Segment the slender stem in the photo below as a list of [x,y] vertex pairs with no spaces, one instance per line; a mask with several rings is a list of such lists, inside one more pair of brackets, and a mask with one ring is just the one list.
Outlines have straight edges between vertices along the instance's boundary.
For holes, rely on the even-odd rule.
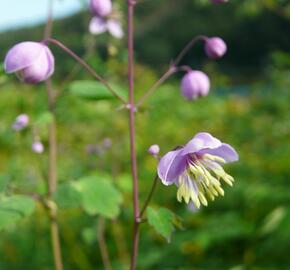
[[157,89],[162,84],[175,73],[179,71],[187,71],[189,68],[185,66],[179,67],[178,66],[180,62],[183,58],[194,45],[200,40],[204,40],[207,38],[204,36],[197,36],[190,41],[179,54],[174,61],[171,62],[168,69],[160,78],[157,82],[155,82],[153,86],[147,91],[145,93],[140,99],[138,102],[136,107],[140,107],[148,97],[152,95]]
[[51,37],[52,30],[53,24],[53,0],[48,0],[48,13],[47,20],[44,31],[44,39],[46,39],[50,37]]
[[204,40],[208,37],[203,36],[199,35],[201,36],[198,36],[192,39],[182,50],[173,62],[172,65],[175,66],[179,65],[180,62],[189,51],[197,42],[201,40]]
[[102,260],[104,265],[104,269],[107,270],[112,270],[112,267],[110,261],[108,250],[105,239],[104,235],[105,231],[105,219],[102,217],[99,218],[98,229],[98,240],[101,253]]
[[[48,208],[49,211],[50,225],[51,240],[54,260],[55,268],[57,270],[63,270],[63,266],[61,250],[61,246],[59,234],[59,229],[57,219],[57,207],[55,203],[53,203],[52,198],[53,193],[57,190],[57,142],[56,133],[55,110],[55,97],[53,92],[52,83],[50,79],[45,82],[48,102],[48,108],[53,117],[51,122],[49,126],[49,146],[48,169],[48,201],[52,202]],[[53,0],[49,0],[48,5],[49,3],[48,12],[48,16],[44,32],[44,39],[48,39],[51,35],[53,23]]]
[[145,94],[141,97],[137,104],[137,107],[139,107],[148,97],[154,93],[157,88],[167,80],[172,75],[178,71],[175,66],[171,66],[162,76]]
[[136,154],[135,129],[135,115],[134,92],[134,37],[133,28],[134,10],[135,0],[127,0],[128,8],[128,69],[129,91],[129,116],[130,138],[130,143],[131,165],[132,172],[133,190],[133,197],[134,219],[133,241],[132,250],[131,261],[131,265],[130,269],[135,270],[136,268],[138,252],[139,234],[139,210],[138,187],[137,162]]
[[143,206],[141,212],[140,210],[140,214],[139,218],[142,219],[143,215],[144,215],[147,208],[151,200],[155,190],[157,186],[158,180],[158,175],[156,175],[153,182],[150,192],[148,195],[148,196]]
[[93,68],[89,65],[81,58],[72,51],[67,47],[59,41],[51,38],[48,38],[43,41],[45,43],[51,43],[59,47],[60,48],[73,58],[87,70],[94,78],[102,83],[112,94],[114,96],[120,100],[123,104],[127,104],[126,100],[122,97],[113,89],[109,83],[98,74],[95,72]]
[[[56,128],[55,115],[54,111],[55,103],[51,81],[49,78],[46,82],[46,87],[48,98],[48,103],[49,109],[53,117],[49,127],[49,144],[48,177],[48,199],[52,201],[52,195],[57,189],[57,173],[56,175],[57,170],[56,166],[57,162],[57,147]],[[50,217],[50,226],[52,246],[55,266],[55,270],[62,270],[63,268],[60,239],[59,234],[59,230],[57,220],[57,207],[49,207]]]

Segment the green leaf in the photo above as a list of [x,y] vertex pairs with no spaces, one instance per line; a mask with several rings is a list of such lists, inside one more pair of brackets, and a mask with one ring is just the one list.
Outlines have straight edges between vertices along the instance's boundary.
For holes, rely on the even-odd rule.
[[33,212],[35,207],[35,203],[33,199],[30,198],[25,196],[16,195],[14,196],[1,198],[0,203],[0,229],[4,229],[13,224],[19,221],[29,215]]
[[76,208],[81,206],[81,195],[73,183],[67,182],[69,183],[64,183],[60,185],[59,185],[58,189],[54,194],[54,199],[58,205],[62,208]]
[[[106,86],[105,86],[101,83],[97,81],[81,80],[77,81],[75,81],[70,85],[69,90],[72,94],[81,98],[92,100],[104,100],[111,99],[115,98],[112,93],[108,90]],[[121,89],[117,86],[113,85],[113,89],[117,92],[122,96]]]
[[155,229],[155,231],[165,238],[169,243],[171,236],[172,232],[174,231],[174,227],[173,222],[174,224],[175,217],[174,213],[169,210],[165,208],[159,208],[158,210],[148,207],[147,212],[147,216],[149,224]]
[[48,112],[44,112],[40,114],[37,118],[35,122],[35,125],[40,126],[46,126],[51,123],[53,119],[53,115],[50,112],[46,111]]
[[90,215],[94,215],[99,214],[105,217],[110,218],[115,218],[119,214],[120,210],[120,205],[122,201],[122,197],[120,192],[115,188],[109,176],[105,175],[95,175],[91,176],[85,177],[76,182],[75,184],[78,190],[81,194],[82,200],[82,205],[85,211]]

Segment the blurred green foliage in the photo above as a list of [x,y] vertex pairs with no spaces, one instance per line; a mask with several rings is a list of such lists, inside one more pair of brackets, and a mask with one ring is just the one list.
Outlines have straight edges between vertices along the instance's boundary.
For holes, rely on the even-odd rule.
[[[148,222],[142,224],[139,261],[138,269],[187,270],[191,269],[268,270],[289,270],[290,226],[289,160],[290,154],[290,66],[288,9],[287,1],[233,1],[228,5],[210,7],[206,1],[146,1],[137,11],[136,52],[139,62],[136,66],[136,80],[137,98],[153,84],[169,61],[194,34],[220,35],[228,42],[229,50],[228,56],[217,63],[206,60],[200,47],[192,51],[184,61],[196,68],[202,68],[211,76],[212,90],[209,96],[196,102],[187,102],[180,96],[178,76],[161,87],[137,113],[137,147],[140,181],[140,201],[144,202],[156,172],[157,161],[147,154],[147,148],[154,143],[160,144],[162,154],[187,141],[198,131],[207,131],[236,148],[240,155],[240,161],[226,168],[236,179],[235,187],[226,189],[226,195],[197,212],[176,201],[176,186],[166,187],[159,184],[149,209]],[[59,206],[60,227],[65,269],[99,269],[103,267],[98,244],[98,229],[100,225],[100,214],[106,217],[105,236],[114,269],[128,269],[132,231],[132,208],[127,111],[121,109],[116,101],[106,94],[100,98],[96,93],[86,95],[85,88],[91,89],[91,78],[61,52],[55,48],[57,65],[54,87],[58,94],[56,111],[58,134],[58,167],[59,189],[54,197]],[[6,270],[35,269],[52,269],[48,220],[45,208],[38,202],[32,215],[33,204],[16,193],[45,193],[47,175],[47,127],[52,117],[47,111],[46,93],[43,85],[31,86],[22,85],[12,76],[7,76],[1,70],[0,75],[0,186],[1,190],[0,225],[5,221],[5,210],[8,200],[14,201],[9,206],[22,214],[20,222],[17,214],[13,214],[8,218],[18,220],[17,224],[8,222],[1,232],[0,249],[0,269]],[[126,90],[126,51],[122,43],[107,36],[92,38],[85,32],[89,18],[87,12],[55,23],[54,35],[86,59],[104,76],[120,87],[120,91]],[[1,34],[0,53],[1,59],[12,44],[24,39],[41,39],[42,26],[34,29]],[[21,132],[12,132],[11,126],[16,116],[25,112],[31,117],[30,127]],[[32,132],[37,130],[46,148],[43,156],[31,152]],[[109,137],[113,145],[107,148],[104,142]],[[117,54],[109,53],[112,46],[117,50]],[[173,230],[170,244],[162,236],[168,238]],[[162,226],[157,222],[164,215]],[[277,4],[282,13],[276,11]],[[170,223],[174,219],[175,227]]]

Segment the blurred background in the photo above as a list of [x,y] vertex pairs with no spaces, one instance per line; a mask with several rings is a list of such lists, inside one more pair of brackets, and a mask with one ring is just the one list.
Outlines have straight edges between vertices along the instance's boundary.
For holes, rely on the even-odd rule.
[[[205,71],[210,76],[212,87],[209,96],[190,103],[181,96],[179,84],[182,74],[175,75],[165,84],[145,103],[137,117],[137,136],[140,183],[140,200],[144,201],[155,174],[157,162],[147,154],[147,148],[154,143],[160,144],[162,154],[176,146],[185,143],[199,131],[206,131],[235,147],[240,155],[240,162],[227,166],[226,170],[237,179],[233,188],[226,188],[226,196],[195,213],[176,201],[176,187],[166,187],[159,184],[151,206],[168,208],[178,216],[183,228],[176,228],[169,243],[157,234],[147,223],[142,226],[138,269],[187,270],[191,269],[224,270],[278,270],[289,269],[290,229],[289,187],[290,169],[290,0],[231,0],[225,5],[214,5],[205,0],[145,0],[136,7],[136,94],[138,99],[165,71],[171,59],[175,57],[190,39],[199,34],[222,37],[228,45],[228,54],[218,61],[208,60],[204,54],[202,44],[197,44],[183,60],[183,64]],[[62,193],[58,194],[61,237],[65,269],[103,269],[97,235],[99,216],[86,214],[80,207],[72,207],[73,195],[68,195],[66,184],[93,173],[105,173],[112,178],[118,190],[122,191],[122,209],[118,219],[106,219],[105,234],[113,269],[128,269],[132,223],[131,192],[127,112],[118,110],[119,103],[111,98],[85,94],[89,87],[78,80],[92,80],[75,62],[57,48],[51,47],[56,58],[56,71],[53,77],[53,85],[57,94],[56,112],[58,133],[58,176]],[[0,80],[0,197],[8,196],[19,191],[29,193],[45,193],[48,133],[44,118],[47,111],[46,91],[43,84],[28,86],[20,83],[15,76],[4,74],[2,62],[9,48],[18,42],[26,40],[38,41],[42,39],[48,5],[47,1],[28,0],[24,1],[1,1],[0,18],[0,57],[1,61]],[[101,74],[120,88],[125,96],[127,55],[125,40],[117,40],[107,34],[92,36],[88,31],[88,24],[91,16],[86,1],[65,0],[55,1],[54,12],[56,19],[53,26],[53,37],[60,40],[79,55],[83,57]],[[37,204],[32,215],[2,229],[0,233],[0,270],[41,269],[53,269],[48,221],[42,206]],[[11,127],[17,115],[27,113],[31,120],[31,126],[20,132],[14,132]],[[45,152],[39,155],[30,150],[36,130],[45,146]],[[125,1],[115,0],[115,4],[123,15],[123,22],[125,28]],[[65,201],[70,196],[71,202]]]

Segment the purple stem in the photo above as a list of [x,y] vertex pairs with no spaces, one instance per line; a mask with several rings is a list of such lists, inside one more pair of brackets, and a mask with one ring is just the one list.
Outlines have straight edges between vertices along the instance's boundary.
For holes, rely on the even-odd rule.
[[128,8],[128,63],[128,69],[129,91],[129,116],[130,138],[130,144],[131,164],[133,187],[133,197],[134,219],[133,240],[132,247],[131,264],[130,269],[135,270],[136,268],[138,252],[139,232],[139,210],[138,187],[137,162],[136,153],[135,128],[135,113],[134,90],[134,37],[133,28],[134,10],[135,0],[127,0]]
[[94,69],[81,58],[72,51],[58,40],[51,38],[49,38],[42,41],[45,43],[51,43],[59,47],[60,48],[73,58],[87,70],[92,76],[103,84],[112,94],[113,95],[120,100],[123,104],[127,104],[126,100],[117,93],[111,86],[107,81],[94,71]]
[[190,67],[184,66],[178,67],[179,63],[188,52],[198,41],[202,40],[202,41],[206,39],[208,37],[204,36],[197,36],[190,41],[179,54],[174,61],[170,64],[168,69],[154,84],[151,88],[147,91],[145,93],[140,99],[137,103],[137,108],[141,106],[142,103],[151,95],[156,91],[158,87],[164,83],[170,77],[177,72],[182,71],[189,71]]

